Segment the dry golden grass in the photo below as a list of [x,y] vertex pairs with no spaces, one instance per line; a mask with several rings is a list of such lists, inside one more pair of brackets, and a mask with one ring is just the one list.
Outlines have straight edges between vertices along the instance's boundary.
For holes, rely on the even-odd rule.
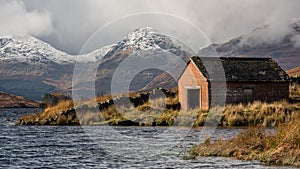
[[291,84],[289,88],[290,98],[295,99],[296,98],[300,98],[300,85],[295,83],[293,84]]
[[[235,105],[226,105],[222,119],[222,125],[228,126],[251,125],[248,129],[240,133],[237,137],[227,141],[220,139],[212,143],[209,137],[204,143],[191,148],[188,158],[194,158],[197,156],[217,156],[232,157],[243,160],[258,160],[266,163],[270,165],[290,165],[300,167],[300,102],[294,98],[299,98],[300,94],[300,89],[299,85],[290,85],[290,98],[293,99],[293,103],[289,103],[286,101],[271,103],[254,102],[254,103],[245,105],[241,104]],[[277,126],[275,134],[266,133],[266,131],[262,126]]]
[[28,114],[30,115],[21,116],[18,120],[17,124],[22,124],[22,122],[31,122],[28,124],[42,124],[46,122],[47,120],[56,118],[60,122],[67,121],[68,119],[68,117],[60,117],[62,112],[72,109],[74,106],[73,101],[69,100],[65,101],[63,101],[54,106],[46,108],[44,111],[36,114]]
[[[96,106],[91,104],[96,102],[90,100],[82,103],[82,105],[87,105],[85,109],[79,113],[77,111],[77,117],[82,125],[96,125],[108,123],[113,124],[123,120],[129,120],[138,122],[142,125],[165,125],[163,126],[177,125],[181,126],[185,124],[188,126],[192,125],[197,126],[203,126],[205,123],[209,125],[215,125],[220,123],[221,126],[277,126],[282,123],[288,122],[300,115],[300,105],[296,104],[290,104],[284,101],[280,102],[270,103],[255,102],[251,104],[243,105],[244,104],[231,105],[227,105],[224,110],[224,113],[222,114],[223,109],[219,107],[214,108],[209,111],[192,110],[188,111],[181,111],[165,109],[165,103],[177,104],[177,98],[168,98],[166,99],[155,99],[137,107],[118,107],[112,106],[107,109],[100,111]],[[72,109],[74,105],[72,101],[63,101],[55,106],[47,108],[41,113],[21,117],[20,120],[33,121],[39,121],[42,119],[52,119],[57,116],[62,112]],[[101,99],[105,100],[108,98],[103,98]],[[222,109],[217,111],[214,109]],[[176,120],[177,124],[173,124]],[[195,120],[192,123],[191,120]]]
[[105,102],[108,100],[112,99],[112,96],[110,95],[106,95],[102,96],[98,96],[96,99],[97,104],[98,103]]
[[56,105],[55,106],[46,108],[43,113],[45,114],[49,114],[48,115],[60,113],[60,112],[65,111],[69,109],[74,108],[74,105],[72,100],[66,100],[68,101],[64,101],[60,102]]
[[[182,125],[187,124],[189,127],[191,124],[190,119],[194,120],[193,126],[202,126],[205,124],[217,125],[220,121],[220,126],[277,126],[282,123],[286,123],[298,117],[300,113],[300,102],[289,103],[285,101],[270,103],[265,103],[257,101],[250,104],[245,104],[227,105],[225,108],[219,107],[212,108],[209,112],[207,111],[193,110],[184,112],[170,109],[164,109],[165,105],[174,105],[178,104],[178,99],[177,95],[168,98],[152,99],[144,104],[137,107],[118,107],[112,106],[107,109],[105,109],[100,112],[97,108],[97,103],[101,102],[105,102],[113,98],[109,94],[92,99],[80,102],[79,105],[85,105],[86,109],[83,112],[77,113],[79,121],[84,125],[89,125],[109,123],[113,125],[123,120],[130,120],[138,122],[142,125],[164,125],[166,126],[173,125],[175,121],[178,122],[174,125]],[[75,106],[72,101],[63,101],[54,106],[47,108],[44,112],[33,115],[29,115],[19,118],[25,120],[38,121],[42,119],[48,119],[56,117],[60,113],[71,109]],[[290,85],[291,96],[296,97],[300,95],[300,89],[299,85]],[[139,93],[132,93],[131,96],[136,97]],[[59,120],[63,121],[64,117]],[[217,113],[215,112],[224,112],[222,113]],[[216,109],[222,109],[217,111]],[[180,119],[184,119],[181,122]]]
[[258,160],[266,163],[272,165],[291,165],[295,166],[300,167],[300,117],[288,123],[279,125],[279,126],[275,135],[267,134],[264,128],[260,127],[251,127],[247,130],[240,133],[237,137],[230,140],[226,141],[220,139],[212,143],[209,138],[203,143],[198,146],[194,146],[190,151],[190,157],[193,158],[196,156],[215,156],[234,157],[238,159],[245,160]]
[[300,105],[296,103],[292,104],[288,103],[287,101],[283,101],[271,103],[265,103],[257,101],[256,102],[247,104],[227,105],[225,108],[222,119],[222,126],[254,126],[258,125],[265,126],[276,126],[279,124],[291,121],[294,118],[299,116],[300,112]]

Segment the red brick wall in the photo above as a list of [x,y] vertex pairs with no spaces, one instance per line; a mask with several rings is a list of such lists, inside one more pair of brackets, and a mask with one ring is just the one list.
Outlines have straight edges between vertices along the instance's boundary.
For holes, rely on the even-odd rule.
[[227,82],[227,88],[226,103],[235,103],[244,102],[244,89],[253,89],[253,99],[255,100],[259,100],[265,102],[270,102],[282,100],[287,100],[289,96],[289,83],[287,82],[235,82]]
[[205,77],[200,73],[198,69],[194,64],[193,62],[189,62],[189,63],[187,66],[187,67],[180,78],[178,82],[178,92],[179,100],[181,104],[182,109],[186,110],[187,108],[187,100],[186,96],[187,96],[186,86],[200,86],[201,88],[201,96],[200,101],[201,109],[204,110],[208,110],[209,108],[209,96],[208,83]]
[[[245,102],[244,93],[244,89],[253,89],[253,100],[259,100],[265,102],[270,102],[284,100],[288,100],[289,96],[289,82],[227,82],[226,85],[227,90],[226,99],[226,104],[233,103],[238,103]],[[190,62],[180,78],[178,82],[178,92],[179,100],[182,109],[187,110],[187,95],[186,86],[201,86],[201,93],[200,104],[202,110],[208,110],[210,107],[210,100],[209,93],[212,93],[214,91],[209,91],[209,84],[204,76],[200,73],[198,69],[193,62]],[[217,84],[220,82],[214,82],[214,89],[219,90],[223,90],[218,88],[218,86],[225,87],[223,84]],[[225,96],[219,98],[224,98],[225,101]]]

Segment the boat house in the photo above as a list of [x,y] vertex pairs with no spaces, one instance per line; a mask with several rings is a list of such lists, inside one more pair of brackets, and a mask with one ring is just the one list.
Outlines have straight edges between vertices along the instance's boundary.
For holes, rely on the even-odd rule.
[[[224,94],[226,99],[225,104],[245,103],[257,100],[264,102],[270,102],[289,99],[289,78],[285,71],[271,58],[254,58],[232,57],[208,58],[192,57],[180,77],[178,83],[178,91],[179,99],[182,109],[197,109],[208,110],[211,106],[211,95],[214,89],[211,88],[213,83],[220,83],[218,79],[210,76],[214,74],[214,69],[219,70],[221,69],[208,63],[219,62],[219,67],[222,67],[223,77],[226,88]],[[208,71],[209,68],[211,72]]]

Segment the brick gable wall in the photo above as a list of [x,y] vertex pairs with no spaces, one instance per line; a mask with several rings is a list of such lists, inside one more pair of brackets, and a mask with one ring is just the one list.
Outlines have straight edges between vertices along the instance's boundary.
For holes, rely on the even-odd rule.
[[178,83],[178,89],[179,101],[181,104],[182,109],[186,110],[187,108],[187,92],[185,87],[188,86],[200,86],[201,90],[201,94],[200,92],[201,97],[200,101],[201,109],[204,110],[208,110],[209,108],[209,92],[207,79],[203,76],[193,62],[189,62],[189,63],[186,68],[179,80]]

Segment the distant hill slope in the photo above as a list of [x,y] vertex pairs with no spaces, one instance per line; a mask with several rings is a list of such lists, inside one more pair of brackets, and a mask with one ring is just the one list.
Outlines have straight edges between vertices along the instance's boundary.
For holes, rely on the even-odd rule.
[[[200,50],[198,54],[200,56],[207,56],[207,54],[211,52],[212,48],[216,50],[220,57],[270,57],[274,59],[280,65],[282,69],[287,70],[288,75],[300,75],[300,67],[296,68],[294,67],[299,66],[300,60],[300,17],[289,21],[286,25],[282,25],[287,31],[279,35],[272,35],[272,29],[276,29],[269,25],[262,26],[258,28],[247,34],[232,39],[227,42],[218,44],[212,44],[209,46]],[[169,83],[167,82],[172,82],[172,79],[164,73],[153,79],[144,89],[152,87],[167,87],[171,84],[174,86],[173,83]]]
[[[162,67],[164,66],[171,65],[170,62],[165,62],[165,60],[160,60],[159,56],[163,54],[165,56],[175,57],[176,56],[186,62],[188,61],[190,56],[195,55],[195,53],[181,42],[172,37],[163,34],[156,30],[149,27],[137,29],[130,33],[117,43],[113,45],[111,49],[103,56],[102,60],[98,60],[99,66],[96,67],[83,65],[89,69],[83,73],[79,74],[78,79],[85,83],[73,83],[73,89],[86,89],[86,92],[92,91],[85,86],[95,83],[96,89],[96,94],[107,94],[111,92],[111,87],[112,79],[116,70],[125,59],[133,55],[138,51],[141,55],[136,62],[131,60],[126,67],[126,65],[121,68],[129,69],[126,71],[135,75],[134,79],[130,82],[129,89],[131,91],[137,91],[143,89],[154,79],[162,73],[162,71],[153,67],[144,69],[139,72],[135,72],[134,65],[138,64],[147,65],[147,62],[151,62]],[[90,77],[89,72],[94,72],[97,68],[96,83]],[[127,78],[122,79],[118,79],[118,84],[127,84]],[[180,68],[175,66],[176,62],[171,66],[178,71]],[[162,79],[168,84],[168,79]]]
[[[250,33],[233,39],[225,43],[219,44],[214,44],[201,50],[196,54],[181,42],[177,40],[173,37],[169,37],[151,28],[143,28],[137,29],[127,35],[120,41],[87,54],[75,56],[70,55],[55,49],[50,45],[30,36],[24,37],[0,37],[0,89],[5,92],[23,96],[33,100],[41,100],[43,94],[55,91],[64,92],[70,92],[72,85],[80,89],[83,88],[88,92],[92,90],[88,86],[97,86],[96,94],[105,94],[110,93],[112,77],[119,66],[127,57],[136,52],[141,53],[152,53],[144,57],[144,60],[151,61],[155,55],[162,53],[168,53],[178,57],[187,62],[192,55],[206,56],[213,46],[221,57],[271,57],[276,60],[281,67],[285,70],[289,70],[299,65],[300,57],[300,18],[291,21],[286,25],[289,31],[277,39],[267,40],[272,34],[268,26],[263,26],[256,29]],[[140,72],[131,72],[138,73],[129,86],[131,91],[142,90],[158,87],[164,87],[169,88],[176,85],[176,80],[159,70],[151,70],[147,69]],[[79,77],[83,79],[83,84],[72,83],[73,74],[76,61],[92,64],[82,65],[88,67],[87,74],[79,73]],[[96,77],[91,80],[91,76],[88,72],[93,72],[97,71]],[[99,66],[93,66],[96,60]],[[155,60],[160,63],[164,62]]]
[[[152,51],[154,56],[158,52],[168,52],[187,61],[192,54],[190,50],[177,40],[164,35],[148,27],[134,30],[117,43],[107,46],[84,55],[72,56],[55,49],[50,45],[32,36],[20,37],[0,37],[0,89],[6,92],[24,96],[33,100],[40,100],[43,94],[55,91],[70,92],[72,84],[72,79],[74,68],[76,61],[89,64],[94,65],[95,57],[99,65],[98,67],[90,67],[90,70],[97,69],[96,85],[101,87],[97,89],[97,93],[110,93],[111,80],[115,70],[124,59],[135,51],[147,52]],[[141,78],[136,78],[132,85],[134,90],[140,89],[146,86],[153,79],[142,79],[144,75],[140,74]],[[88,79],[84,83],[88,85],[90,73],[83,77]],[[160,72],[152,69],[153,78]],[[148,74],[150,72],[143,72]]]
[[300,66],[299,66],[297,67],[296,67],[292,69],[286,71],[289,76],[291,77],[296,76],[300,76]]
[[[283,25],[287,31],[279,35],[272,34],[272,29],[277,29],[268,25],[260,27],[254,30],[248,34],[232,39],[227,42],[219,44],[213,44],[208,47],[214,47],[220,56],[227,57],[270,57],[276,60],[279,64],[284,70],[288,70],[293,68],[299,66],[300,58],[300,44],[299,40],[300,34],[300,18],[289,21],[288,25]],[[204,55],[210,48],[205,48],[200,51],[200,55]]]
[[77,59],[83,62],[87,62],[96,55],[105,53],[107,49],[97,50],[87,55],[83,55],[73,56],[58,50],[54,48],[50,45],[32,36],[27,35],[22,37],[12,36],[0,37],[0,87],[1,91],[18,95],[21,95],[32,100],[41,100],[43,94],[53,92],[54,90],[59,91],[64,91],[70,88],[72,83],[72,75]]
[[39,103],[28,100],[24,97],[22,96],[18,96],[2,92],[0,92],[0,108],[35,108],[39,106]]

